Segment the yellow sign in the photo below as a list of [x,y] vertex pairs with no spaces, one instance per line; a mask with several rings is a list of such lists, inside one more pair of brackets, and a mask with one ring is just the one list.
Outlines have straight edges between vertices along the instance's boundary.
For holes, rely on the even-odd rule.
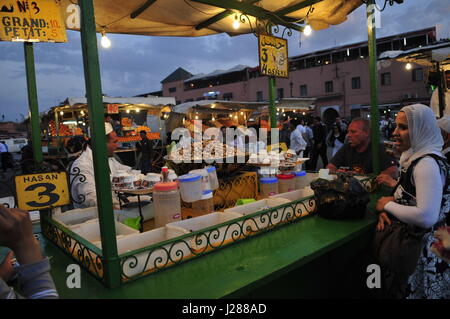
[[44,42],[67,42],[67,38],[65,25],[62,19],[60,8],[60,0],[36,0],[32,1],[24,0],[0,0],[0,41],[20,41],[35,42],[39,41]]
[[263,35],[259,35],[258,39],[259,43],[259,58],[260,70],[261,74],[271,76],[289,78],[288,71],[289,64],[288,61],[288,57],[287,40],[271,36]]
[[62,206],[70,203],[70,197],[68,188],[68,184],[66,172],[53,172],[49,173],[33,174],[15,176],[15,180],[18,208],[25,210],[34,210],[60,206]]

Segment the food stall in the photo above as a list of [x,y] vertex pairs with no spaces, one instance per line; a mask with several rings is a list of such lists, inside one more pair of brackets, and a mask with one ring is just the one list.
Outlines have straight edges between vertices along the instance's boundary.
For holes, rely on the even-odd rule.
[[[104,96],[103,101],[105,117],[110,116],[106,120],[110,121],[119,137],[120,148],[115,152],[126,165],[134,166],[137,162],[135,143],[140,140],[139,133],[142,129],[147,131],[147,137],[152,140],[158,141],[157,149],[159,161],[165,140],[166,130],[165,121],[170,113],[172,107],[175,103],[175,99],[170,97],[166,98],[153,96],[122,98]],[[42,117],[42,126],[45,137],[42,142],[45,152],[44,159],[68,159],[70,152],[67,148],[67,144],[70,139],[77,136],[85,137],[89,135],[88,129],[90,120],[88,107],[86,98],[73,98],[69,97],[59,105],[51,108]]]
[[[277,198],[275,206],[262,205],[246,210],[230,207],[231,211],[205,216],[184,220],[175,225],[138,234],[115,222],[112,208],[111,187],[108,171],[102,110],[98,106],[102,103],[99,66],[95,35],[96,28],[95,19],[122,17],[121,30],[112,25],[107,28],[109,32],[126,33],[136,32],[136,22],[144,30],[159,30],[142,32],[146,34],[199,36],[218,32],[243,33],[253,32],[252,27],[247,25],[237,32],[231,28],[231,23],[216,23],[224,17],[232,23],[233,17],[223,14],[224,4],[218,1],[196,0],[198,6],[209,10],[212,19],[205,21],[204,13],[180,1],[148,2],[140,7],[133,0],[112,8],[110,1],[96,1],[94,9],[93,1],[79,1],[82,27],[71,27],[81,30],[89,112],[91,116],[90,126],[93,134],[96,187],[99,210],[86,212],[89,223],[76,217],[79,212],[66,213],[56,216],[49,210],[41,210],[41,225],[46,253],[52,256],[53,274],[62,297],[135,297],[146,298],[254,296],[283,296],[292,294],[295,298],[299,285],[304,294],[309,296],[306,280],[341,278],[338,271],[352,264],[352,260],[365,249],[376,221],[372,216],[349,222],[330,221],[316,218],[313,198],[299,190],[295,199]],[[317,2],[287,1],[272,2],[269,10],[286,18],[286,14],[292,15],[291,22],[309,16],[312,26],[319,29],[343,22],[348,14],[361,5],[360,1],[342,1],[342,6],[332,6],[335,0],[320,1],[317,10],[310,9]],[[81,289],[67,289],[65,267],[74,260],[83,267]],[[274,25],[266,10],[258,5],[249,4],[239,9],[257,18],[268,22],[269,28]],[[170,11],[163,6],[177,5],[183,13],[174,25]],[[274,21],[301,31],[304,27],[278,18]],[[336,280],[324,280],[319,282],[338,290]],[[316,268],[324,259],[327,267]],[[63,5],[74,5],[68,1],[62,1]],[[133,20],[142,13],[142,19]],[[158,28],[144,28],[150,25]],[[36,105],[29,105],[33,111]],[[160,15],[158,9],[166,13]],[[152,10],[145,10],[153,5]]]

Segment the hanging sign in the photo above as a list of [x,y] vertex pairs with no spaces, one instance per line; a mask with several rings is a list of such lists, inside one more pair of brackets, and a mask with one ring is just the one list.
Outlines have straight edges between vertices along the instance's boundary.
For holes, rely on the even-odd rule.
[[67,42],[67,38],[65,25],[62,19],[60,8],[60,0],[36,0],[32,1],[24,0],[0,0],[0,41],[51,42]]
[[70,204],[70,197],[66,172],[53,172],[49,173],[45,173],[24,175],[15,176],[15,180],[17,200],[18,208],[28,211],[60,206]]
[[270,76],[288,78],[288,65],[289,67],[288,58],[287,41],[286,39],[265,35],[258,35],[259,49],[259,65],[261,74]]
[[107,113],[110,114],[118,114],[119,112],[119,105],[117,104],[107,104]]

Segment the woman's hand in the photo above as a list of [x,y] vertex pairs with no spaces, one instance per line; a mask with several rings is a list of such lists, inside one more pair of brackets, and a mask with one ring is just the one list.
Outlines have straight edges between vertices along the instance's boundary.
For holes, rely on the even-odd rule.
[[376,177],[376,181],[378,184],[382,184],[392,188],[396,186],[397,182],[397,181],[390,176],[386,174],[381,174]]
[[3,281],[7,282],[11,280],[13,277],[15,273],[14,269],[12,265],[13,255],[13,251],[10,251],[6,256],[3,261],[0,265],[0,277]]
[[378,217],[378,223],[376,227],[376,231],[383,231],[386,223],[391,226],[392,222],[388,216],[385,212],[381,212]]
[[395,201],[394,197],[390,196],[391,197],[382,197],[377,201],[376,208],[375,206],[376,211],[380,212],[384,211],[384,208],[387,203],[393,201]]

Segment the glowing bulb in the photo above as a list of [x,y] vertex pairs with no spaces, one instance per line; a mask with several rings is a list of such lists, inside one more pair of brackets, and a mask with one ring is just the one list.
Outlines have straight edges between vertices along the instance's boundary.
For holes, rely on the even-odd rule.
[[62,112],[61,110],[60,115],[63,116],[64,114],[63,110]]
[[104,30],[102,33],[101,44],[103,48],[109,48],[111,46],[111,42],[107,36],[106,35]]
[[140,112],[140,109],[138,108],[136,108],[136,112]]
[[296,113],[296,110],[293,110],[293,113]]
[[277,111],[276,115],[278,116],[279,114]]
[[215,121],[214,115],[212,118],[212,121]]
[[301,114],[305,115],[307,113],[304,112]]
[[130,113],[130,110],[128,109],[127,108],[126,113]]
[[238,116],[237,115],[233,118],[238,119]]
[[211,108],[215,108],[215,104],[213,104],[212,103]]
[[283,108],[282,110],[283,114],[285,111]]
[[241,115],[244,115],[244,112],[240,112]]
[[196,119],[198,120],[198,115],[196,115],[195,118]]
[[231,113],[229,116],[231,119],[233,117]]
[[81,110],[81,115],[85,115],[85,114],[84,110]]
[[412,66],[412,64],[411,63],[407,63],[405,67],[407,70],[411,70]]
[[308,36],[311,35],[312,31],[312,29],[310,25],[308,24],[307,24],[304,29],[304,32],[303,30],[304,35]]
[[239,29],[240,25],[240,22],[239,22],[237,14],[235,16],[235,20],[233,22],[233,27],[235,30]]

